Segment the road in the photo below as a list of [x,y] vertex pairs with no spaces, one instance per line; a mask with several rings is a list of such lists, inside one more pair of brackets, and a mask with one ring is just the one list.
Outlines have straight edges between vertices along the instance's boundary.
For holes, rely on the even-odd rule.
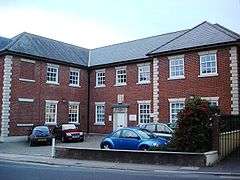
[[31,163],[21,163],[5,161],[0,161],[0,179],[3,180],[54,180],[52,179],[61,180],[68,180],[72,179],[77,180],[79,179],[84,180],[133,180],[149,180],[147,179],[156,180],[188,180],[195,179],[203,180],[207,179],[211,180],[220,179],[240,179],[240,177],[221,176],[200,174],[188,173],[184,173],[153,171],[133,171],[112,169],[96,168],[90,168],[78,167],[70,166],[41,164]]

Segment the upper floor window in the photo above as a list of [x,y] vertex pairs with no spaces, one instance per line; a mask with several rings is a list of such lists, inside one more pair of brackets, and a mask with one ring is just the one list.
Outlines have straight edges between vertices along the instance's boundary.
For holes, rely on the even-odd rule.
[[173,57],[169,57],[169,79],[180,79],[184,78],[184,57],[182,56],[175,56]]
[[59,66],[58,65],[48,64],[47,67],[47,83],[58,84],[58,70]]
[[45,123],[50,124],[56,124],[57,122],[57,105],[58,101],[52,100],[46,100],[45,109]]
[[105,87],[105,69],[101,69],[103,70],[96,70],[96,87]]
[[80,72],[80,71],[81,70],[77,69],[70,68],[69,79],[69,85],[72,86],[79,86]]
[[98,125],[104,125],[105,123],[105,103],[103,102],[96,102],[95,105],[95,124]]
[[139,121],[140,125],[142,123],[149,123],[151,122],[150,115],[151,111],[150,107],[152,106],[150,106],[151,102],[149,101],[138,101],[138,113]]
[[203,76],[201,77],[208,76],[214,76],[218,75],[217,72],[217,58],[216,51],[211,51],[209,52],[203,52],[199,53],[200,57],[200,77]]
[[150,63],[144,63],[146,64],[142,64],[138,65],[138,83],[141,84],[150,83]]
[[122,86],[120,85],[126,85],[127,77],[126,71],[126,67],[117,67],[116,70],[116,85]]
[[69,123],[79,123],[79,102],[69,102]]
[[172,123],[176,123],[177,119],[178,121],[177,115],[179,112],[180,111],[184,108],[185,104],[185,98],[181,98],[177,99],[169,99],[170,105],[170,122]]

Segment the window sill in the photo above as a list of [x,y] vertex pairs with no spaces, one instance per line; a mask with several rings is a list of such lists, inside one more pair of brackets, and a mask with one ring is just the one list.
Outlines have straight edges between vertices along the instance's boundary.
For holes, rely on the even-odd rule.
[[53,85],[59,85],[59,83],[58,82],[54,82],[48,81],[45,83]]
[[81,86],[80,85],[70,84],[69,83],[69,87],[73,87],[80,88]]
[[45,125],[57,125],[57,123],[55,122],[45,122]]
[[144,82],[138,82],[135,84],[139,85],[142,85],[151,84],[151,81],[146,81]]
[[19,78],[20,81],[27,82],[37,82],[35,80],[27,79],[23,78]]
[[113,86],[124,86],[128,84],[125,83],[123,84],[116,84]]
[[100,86],[95,86],[95,88],[99,88],[106,87],[106,85],[98,85]]
[[80,125],[80,123],[78,122],[67,122],[70,124]]
[[185,76],[179,76],[177,77],[171,77],[166,80],[178,80],[185,79]]
[[94,123],[94,125],[101,126],[105,126],[105,123]]
[[211,77],[218,76],[218,73],[213,73],[215,74],[202,74],[197,76],[201,78],[202,77]]

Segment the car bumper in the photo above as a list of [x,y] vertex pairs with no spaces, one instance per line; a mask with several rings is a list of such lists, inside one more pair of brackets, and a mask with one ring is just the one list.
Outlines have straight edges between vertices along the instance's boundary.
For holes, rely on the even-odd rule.
[[31,141],[35,144],[51,144],[52,140],[52,137],[34,137],[36,138],[32,138]]
[[84,139],[84,135],[79,135],[81,136],[66,136],[65,139],[67,141],[83,141]]

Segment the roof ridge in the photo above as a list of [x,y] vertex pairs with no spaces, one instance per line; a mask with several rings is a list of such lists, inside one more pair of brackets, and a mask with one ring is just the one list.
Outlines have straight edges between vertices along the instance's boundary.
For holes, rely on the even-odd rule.
[[[217,23],[213,25],[214,24],[211,24],[214,28],[223,33],[231,37],[236,39],[240,39],[240,35],[237,33],[221,25]],[[221,30],[217,28],[216,27],[217,24],[218,27],[230,32],[231,33],[232,33],[237,36],[239,37],[237,38],[229,34],[224,31]]]
[[[4,49],[8,50],[9,49],[15,45],[20,38],[24,36],[26,32],[23,32],[15,36],[10,39],[12,41],[8,43],[10,44],[7,44],[5,48]],[[14,39],[15,38],[17,39]]]
[[25,35],[30,35],[42,38],[46,39],[60,43],[71,46],[84,49],[86,50],[90,50],[90,49],[75,45],[61,41],[46,37],[40,35],[32,34],[34,33],[24,32],[25,33],[27,34]]
[[205,23],[209,23],[206,21],[203,22],[192,28],[180,35],[167,42],[161,46],[157,48],[156,48],[153,50],[152,50],[146,54],[147,56],[151,54],[155,51],[170,43],[171,42],[173,42],[175,40],[188,33],[194,29]]
[[182,30],[166,33],[165,33],[158,35],[151,36],[143,38],[131,40],[119,43],[112,44],[104,46],[91,49],[89,50],[94,50],[107,47],[121,44],[133,42],[135,41],[147,39],[156,37],[161,36],[167,35],[180,32],[182,31],[186,31],[190,29],[184,29],[186,30]]

